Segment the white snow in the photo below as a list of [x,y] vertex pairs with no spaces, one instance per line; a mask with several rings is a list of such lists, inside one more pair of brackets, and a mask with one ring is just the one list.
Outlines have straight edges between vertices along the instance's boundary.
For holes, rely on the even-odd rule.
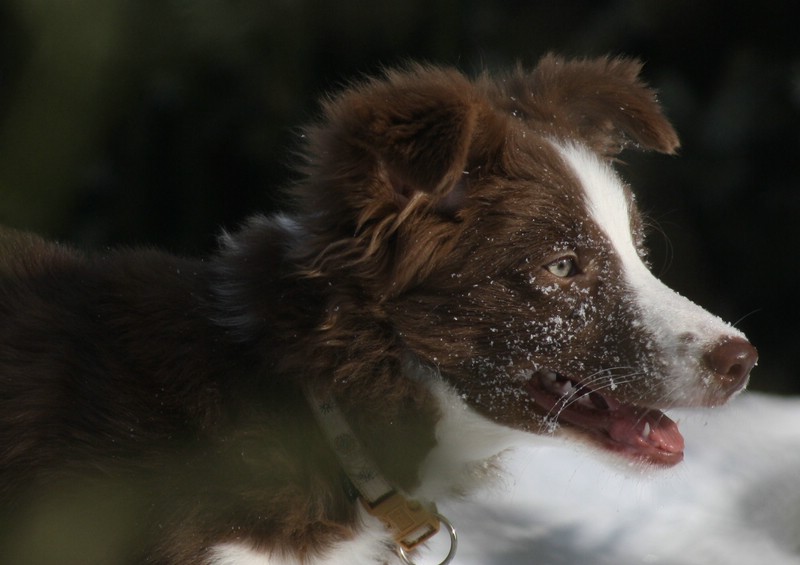
[[[504,484],[495,486],[466,501],[439,505],[439,509],[456,527],[460,538],[456,565],[623,565],[646,564],[677,565],[800,565],[800,400],[746,393],[724,408],[671,411],[670,416],[680,421],[687,445],[684,462],[671,470],[624,470],[574,444],[520,447],[507,459],[509,474]],[[433,563],[447,552],[447,535],[441,534],[434,540],[429,554],[414,557],[418,565]]]

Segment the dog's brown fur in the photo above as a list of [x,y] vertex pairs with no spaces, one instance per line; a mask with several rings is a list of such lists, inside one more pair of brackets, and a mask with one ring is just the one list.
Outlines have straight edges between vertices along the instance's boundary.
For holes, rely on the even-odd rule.
[[[548,55],[531,73],[520,68],[496,80],[486,75],[471,80],[453,70],[416,66],[356,85],[324,103],[322,121],[307,131],[306,179],[293,189],[297,211],[291,219],[256,218],[239,233],[223,237],[224,249],[207,263],[142,249],[89,255],[24,234],[4,230],[0,238],[0,535],[3,554],[20,556],[39,540],[43,519],[57,503],[79,534],[88,496],[110,497],[112,510],[103,520],[116,546],[100,547],[121,562],[200,564],[213,544],[232,539],[306,555],[357,532],[354,507],[340,469],[305,403],[303,386],[332,392],[388,480],[406,490],[417,485],[419,464],[434,445],[438,406],[424,384],[406,375],[409,359],[437,368],[481,412],[498,421],[536,431],[528,404],[499,401],[486,391],[497,382],[476,378],[475,360],[514,356],[508,344],[522,329],[507,322],[523,292],[515,285],[523,258],[539,265],[550,257],[574,206],[557,185],[572,177],[546,140],[575,140],[611,161],[626,144],[672,154],[679,143],[651,93],[638,79],[640,63],[624,59],[570,61]],[[546,208],[562,224],[532,221],[533,215]],[[604,325],[594,331],[626,331]]]

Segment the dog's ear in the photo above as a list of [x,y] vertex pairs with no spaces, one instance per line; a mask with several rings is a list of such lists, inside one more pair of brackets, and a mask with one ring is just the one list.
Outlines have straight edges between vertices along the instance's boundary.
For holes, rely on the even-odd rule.
[[551,54],[544,57],[531,73],[518,68],[506,83],[508,100],[514,99],[512,112],[519,112],[544,130],[551,129],[554,135],[566,139],[580,138],[596,152],[612,158],[628,145],[674,155],[679,146],[678,136],[662,112],[654,91],[646,86],[639,77],[642,65],[638,60],[623,58],[601,58],[585,60],[568,60]]
[[476,105],[471,98],[473,89],[469,80],[456,71],[418,66],[400,71],[388,71],[383,79],[375,79],[349,89],[324,104],[325,123],[313,132],[310,152],[317,159],[314,174],[334,180],[329,185],[345,192],[341,196],[359,208],[368,201],[381,200],[401,208],[419,193],[425,193],[433,209],[452,214],[460,207],[464,190],[461,182],[476,121]]

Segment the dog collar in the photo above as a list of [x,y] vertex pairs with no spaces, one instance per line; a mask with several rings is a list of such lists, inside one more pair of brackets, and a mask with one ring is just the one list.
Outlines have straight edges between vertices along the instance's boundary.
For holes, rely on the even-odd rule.
[[457,533],[448,520],[437,512],[433,504],[427,506],[418,501],[406,497],[383,477],[374,461],[353,432],[340,408],[331,395],[320,396],[307,388],[306,393],[313,412],[323,433],[333,449],[345,473],[357,491],[361,502],[368,513],[376,517],[391,531],[400,556],[407,565],[414,565],[407,555],[439,532],[441,524],[445,525],[450,537],[450,548],[448,554],[439,565],[447,565],[454,558],[457,547]]

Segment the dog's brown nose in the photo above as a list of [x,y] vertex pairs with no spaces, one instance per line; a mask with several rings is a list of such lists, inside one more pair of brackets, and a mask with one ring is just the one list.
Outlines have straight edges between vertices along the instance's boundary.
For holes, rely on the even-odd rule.
[[723,339],[704,355],[704,360],[708,368],[714,372],[718,382],[726,392],[731,393],[735,392],[742,388],[747,382],[750,372],[758,360],[757,350],[745,339],[737,337]]

